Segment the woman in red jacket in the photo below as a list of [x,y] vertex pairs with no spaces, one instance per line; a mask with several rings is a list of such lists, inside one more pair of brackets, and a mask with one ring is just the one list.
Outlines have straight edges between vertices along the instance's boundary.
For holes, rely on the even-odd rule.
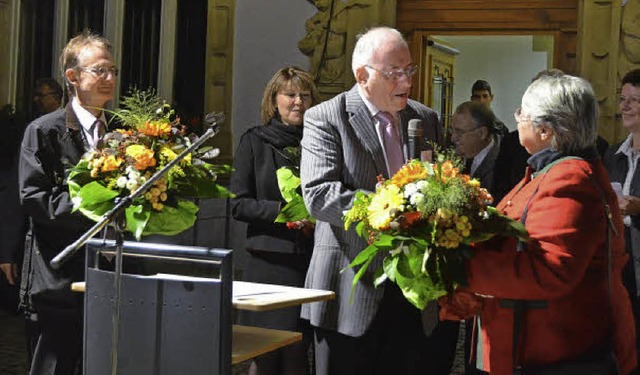
[[624,250],[623,225],[615,194],[611,188],[607,173],[595,149],[597,130],[598,105],[590,84],[583,79],[567,75],[557,77],[543,76],[531,84],[522,98],[522,106],[515,113],[521,143],[531,155],[525,177],[496,207],[505,214],[524,223],[530,235],[530,241],[518,243],[514,238],[498,238],[475,247],[475,255],[468,264],[468,286],[442,302],[441,314],[446,318],[463,318],[472,313],[478,313],[474,361],[477,368],[495,374],[614,374],[617,367],[620,374],[630,374],[637,366],[635,347],[635,328],[628,295],[621,281],[621,271],[627,260]]

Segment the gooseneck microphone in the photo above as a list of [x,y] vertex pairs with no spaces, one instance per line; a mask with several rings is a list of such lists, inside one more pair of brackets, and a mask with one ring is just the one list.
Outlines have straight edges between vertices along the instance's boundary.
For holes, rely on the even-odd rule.
[[410,160],[417,159],[421,160],[421,152],[423,149],[423,133],[422,120],[418,119],[411,119],[408,123],[407,134],[408,132],[408,157]]

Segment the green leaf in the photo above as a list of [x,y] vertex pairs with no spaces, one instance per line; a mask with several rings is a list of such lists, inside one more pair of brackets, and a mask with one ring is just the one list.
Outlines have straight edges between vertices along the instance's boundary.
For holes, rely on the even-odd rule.
[[[298,221],[305,219],[312,219],[309,215],[303,200],[301,196],[296,196],[288,203],[284,206],[274,222],[282,223]],[[315,222],[315,220],[312,221]]]
[[375,257],[370,257],[366,262],[358,271],[354,277],[354,278],[352,282],[352,286],[350,296],[350,304],[352,301],[355,290],[355,288],[358,282],[365,272],[374,258]]
[[185,200],[178,200],[177,208],[165,205],[162,211],[152,211],[147,223],[142,234],[144,235],[155,234],[160,234],[169,236],[177,234],[193,226],[196,220],[196,215],[199,207],[192,202]]
[[125,211],[126,224],[127,230],[134,234],[135,238],[139,241],[149,220],[151,215],[150,211],[144,210],[142,205],[132,205],[127,207]]
[[380,249],[374,244],[372,244],[367,247],[358,254],[354,259],[346,268],[352,268],[372,259],[374,258],[377,253]]
[[279,188],[283,198],[286,202],[290,202],[295,198],[300,196],[297,192],[297,190],[300,185],[300,179],[294,172],[291,167],[280,167],[276,172],[278,183]]

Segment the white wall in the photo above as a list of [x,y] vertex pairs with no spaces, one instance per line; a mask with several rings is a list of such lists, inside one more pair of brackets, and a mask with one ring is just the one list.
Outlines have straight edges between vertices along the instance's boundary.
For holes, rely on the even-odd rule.
[[309,58],[297,49],[298,41],[306,35],[305,24],[306,20],[315,14],[317,10],[310,2],[299,0],[237,0],[236,5],[234,44],[233,101],[233,116],[234,150],[240,136],[246,129],[260,124],[260,105],[265,85],[277,70],[288,65],[294,65],[304,69],[309,69]]
[[520,106],[521,98],[529,84],[532,77],[542,70],[547,69],[547,52],[532,52],[532,36],[433,36],[444,41],[460,51],[455,63],[455,76],[453,104],[454,108],[462,102],[470,100],[472,84],[478,79],[484,79],[490,83],[494,97],[492,108],[496,115],[500,119],[512,130],[516,128],[515,120],[513,114],[516,108]]

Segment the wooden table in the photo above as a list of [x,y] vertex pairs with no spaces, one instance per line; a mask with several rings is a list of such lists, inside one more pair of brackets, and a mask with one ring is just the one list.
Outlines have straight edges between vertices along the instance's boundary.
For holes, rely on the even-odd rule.
[[[335,293],[331,291],[301,288],[278,285],[247,282],[241,281],[233,281],[232,303],[233,307],[239,310],[260,311],[265,311],[294,306],[307,303],[325,300],[329,300],[335,298]],[[71,287],[72,291],[81,292],[85,292],[86,288],[85,282],[74,282]]]
[[238,325],[233,325],[232,350],[232,364],[235,365],[258,356],[302,340],[302,333]]

